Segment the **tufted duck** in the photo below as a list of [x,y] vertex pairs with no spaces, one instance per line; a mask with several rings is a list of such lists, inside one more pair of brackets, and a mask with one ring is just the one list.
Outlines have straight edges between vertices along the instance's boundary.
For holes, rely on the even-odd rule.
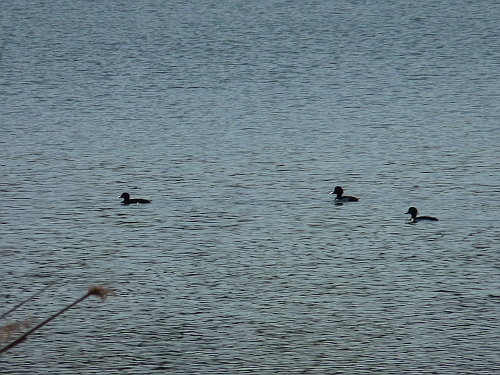
[[141,198],[137,199],[130,199],[130,197],[129,193],[124,192],[119,198],[123,198],[124,199],[122,203],[126,205],[133,204],[146,203],[150,203],[150,200],[142,199]]
[[421,220],[426,220],[436,221],[440,220],[434,217],[427,216],[423,216],[417,217],[418,213],[418,211],[415,207],[411,207],[407,210],[409,211],[405,214],[410,214],[411,216],[411,218],[409,219],[411,223],[415,223]]
[[335,187],[334,191],[329,194],[336,194],[337,196],[335,199],[335,201],[340,202],[355,202],[359,200],[359,198],[352,196],[343,196],[343,191],[342,187],[339,186]]

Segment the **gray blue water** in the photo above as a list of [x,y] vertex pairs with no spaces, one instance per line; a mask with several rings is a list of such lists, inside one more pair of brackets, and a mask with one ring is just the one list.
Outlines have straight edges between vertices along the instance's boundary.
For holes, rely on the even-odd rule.
[[[0,5],[0,43],[5,43],[0,62],[0,314],[49,284],[56,283],[0,324],[31,318],[38,322],[82,296],[90,285],[105,285],[118,293],[103,303],[89,298],[32,335],[27,341],[0,356],[0,374],[15,374],[500,374],[500,156],[500,3],[493,1],[237,1],[3,1]],[[405,213],[411,205],[441,221],[409,225]],[[337,184],[361,200],[337,207],[330,193]],[[153,201],[149,205],[123,206],[117,198],[124,191]]]

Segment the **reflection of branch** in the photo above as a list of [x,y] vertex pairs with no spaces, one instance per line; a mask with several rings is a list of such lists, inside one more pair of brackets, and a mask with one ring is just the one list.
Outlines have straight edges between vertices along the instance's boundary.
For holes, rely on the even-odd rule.
[[[41,290],[35,294],[30,297],[26,300],[20,303],[14,307],[10,310],[5,313],[1,316],[0,315],[0,319],[3,318],[20,307],[27,302],[34,298],[40,294],[48,288],[54,284],[55,283],[52,283]],[[1,52],[0,54],[1,56]]]
[[0,349],[0,354],[16,346],[20,343],[26,340],[27,336],[47,324],[55,318],[85,299],[90,296],[93,295],[100,297],[102,303],[108,295],[114,295],[114,292],[109,289],[102,287],[94,286],[88,289],[90,290],[84,296],[79,299],[52,316],[25,333],[9,344],[4,347]]

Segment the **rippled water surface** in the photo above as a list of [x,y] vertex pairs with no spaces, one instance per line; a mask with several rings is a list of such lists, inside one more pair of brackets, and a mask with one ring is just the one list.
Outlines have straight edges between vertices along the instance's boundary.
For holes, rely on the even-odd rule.
[[[90,285],[105,285],[118,293],[102,304],[90,297],[34,334],[25,342],[0,356],[1,374],[294,374],[500,374],[500,246],[499,211],[500,77],[500,5],[494,2],[442,1],[199,1],[73,2],[5,0],[0,5],[0,44],[5,42],[0,62],[0,314],[53,282],[44,293],[1,321],[0,325],[30,318],[40,321],[82,296]],[[409,225],[405,213],[411,205],[441,221]],[[361,201],[337,206],[329,193],[338,184]],[[117,197],[124,191],[153,201],[148,205],[123,206]]]

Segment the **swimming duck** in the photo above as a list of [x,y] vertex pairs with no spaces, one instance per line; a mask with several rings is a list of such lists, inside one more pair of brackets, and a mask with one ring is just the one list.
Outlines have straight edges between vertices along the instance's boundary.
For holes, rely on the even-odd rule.
[[418,213],[418,211],[415,207],[411,207],[407,210],[409,211],[405,214],[409,214],[411,215],[410,222],[415,223],[422,220],[438,221],[440,219],[438,219],[434,217],[427,216],[423,216],[417,217]]
[[334,191],[329,194],[335,194],[338,196],[334,199],[338,202],[355,202],[359,200],[359,198],[352,196],[343,196],[343,192],[344,192],[343,188],[339,186],[335,187]]
[[130,199],[130,197],[129,193],[125,192],[118,198],[123,198],[123,202],[122,203],[126,205],[133,204],[137,204],[142,203],[140,204],[150,203],[150,200],[138,198],[139,199]]

